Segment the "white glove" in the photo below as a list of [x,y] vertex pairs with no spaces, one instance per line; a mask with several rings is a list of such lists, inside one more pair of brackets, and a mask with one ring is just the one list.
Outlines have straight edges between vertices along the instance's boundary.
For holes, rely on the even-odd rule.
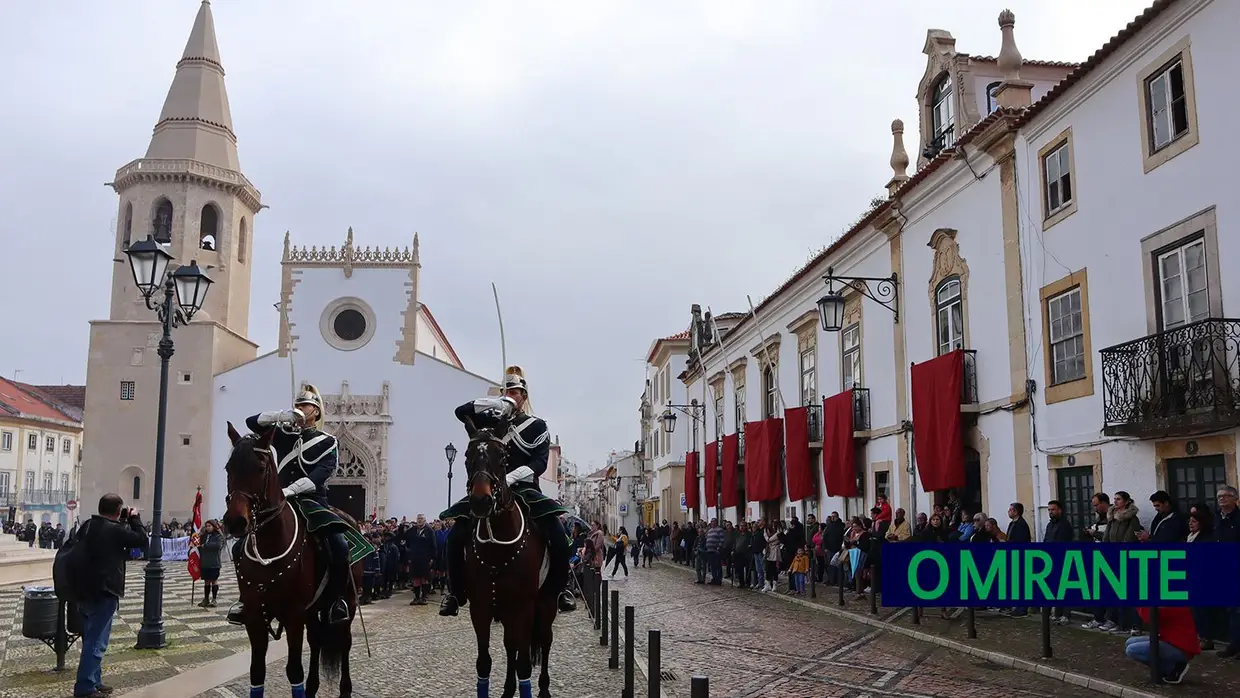
[[510,486],[517,482],[529,479],[532,480],[532,476],[534,475],[534,471],[529,466],[521,466],[508,473],[506,476],[506,483]]
[[279,424],[296,424],[299,417],[302,417],[301,412],[291,409],[290,410],[270,411],[259,413],[257,421],[260,426],[269,426]]
[[474,402],[476,413],[481,413],[495,411],[500,417],[508,417],[516,411],[516,402],[507,396],[497,398],[485,398],[479,399]]
[[313,491],[317,488],[313,481],[308,478],[303,477],[295,481],[290,485],[282,490],[284,497],[288,498]]

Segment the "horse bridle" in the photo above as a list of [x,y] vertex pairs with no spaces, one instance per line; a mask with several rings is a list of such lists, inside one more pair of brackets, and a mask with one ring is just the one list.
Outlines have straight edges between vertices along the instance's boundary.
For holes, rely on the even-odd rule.
[[[502,477],[497,476],[488,468],[484,468],[470,475],[470,481],[479,474],[486,477],[496,495],[493,499],[491,510],[485,517],[479,517],[471,514],[475,519],[488,518],[502,511],[509,511],[515,504],[515,498],[509,487]],[[502,466],[507,461],[506,443],[492,433],[488,432],[476,435],[471,439],[471,443],[490,443],[498,445],[501,449],[502,454],[500,462]]]
[[[276,519],[288,504],[287,498],[279,507],[269,506],[264,494],[257,494],[240,491],[229,491],[225,497],[225,503],[227,507],[234,497],[239,497],[248,502],[251,514],[250,518],[243,536],[250,535],[266,524]],[[272,458],[270,463],[259,466],[264,480],[270,476],[269,470],[275,466],[276,460],[273,448],[269,446],[264,450],[254,444],[254,439],[250,438],[251,442],[250,446],[255,454],[265,453]]]

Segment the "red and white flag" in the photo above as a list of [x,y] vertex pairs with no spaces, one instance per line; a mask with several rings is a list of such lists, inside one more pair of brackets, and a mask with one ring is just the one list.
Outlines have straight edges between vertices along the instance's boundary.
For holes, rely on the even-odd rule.
[[192,580],[196,582],[201,579],[201,563],[198,550],[199,534],[202,524],[201,510],[202,500],[201,488],[198,488],[193,507],[190,541],[187,566]]

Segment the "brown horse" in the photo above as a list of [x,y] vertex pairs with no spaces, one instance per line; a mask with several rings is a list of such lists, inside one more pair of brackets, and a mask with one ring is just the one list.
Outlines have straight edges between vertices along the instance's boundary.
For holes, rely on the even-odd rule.
[[[270,446],[272,434],[240,436],[230,422],[226,427],[233,449],[226,465],[228,494],[224,526],[231,536],[242,539],[242,553],[235,562],[246,629],[251,646],[250,698],[262,698],[269,638],[278,640],[282,630],[287,635],[288,655],[285,675],[293,687],[293,698],[315,698],[318,689],[320,664],[328,681],[339,675],[340,698],[349,698],[353,693],[348,661],[352,643],[351,622],[357,611],[356,590],[362,586],[362,563],[352,566],[353,583],[347,593],[350,622],[333,626],[322,623],[317,612],[326,583],[325,554],[306,530],[307,523],[299,510],[284,498],[278,477],[275,455]],[[310,662],[308,677],[302,666],[303,633],[309,644]]]
[[470,542],[466,554],[466,587],[471,619],[477,639],[478,698],[487,698],[492,661],[489,651],[491,626],[494,621],[502,624],[507,669],[503,698],[512,698],[519,683],[522,698],[532,698],[531,675],[533,665],[541,664],[538,698],[550,698],[548,660],[553,637],[552,626],[558,610],[556,595],[540,591],[540,574],[546,554],[546,546],[505,480],[506,447],[503,441],[491,429],[479,429],[471,438],[466,454],[471,519],[457,524],[471,526]]

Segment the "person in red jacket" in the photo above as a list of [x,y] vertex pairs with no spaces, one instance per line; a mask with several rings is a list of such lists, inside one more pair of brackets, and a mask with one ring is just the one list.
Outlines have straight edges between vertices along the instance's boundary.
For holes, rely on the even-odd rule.
[[885,521],[890,523],[893,519],[893,511],[886,495],[878,494],[876,506],[881,512],[875,517],[875,521]]
[[[1199,642],[1197,632],[1190,608],[1184,607],[1159,607],[1159,669],[1165,683],[1180,684],[1187,670],[1189,662],[1202,651]],[[1129,638],[1126,643],[1125,652],[1126,656],[1148,666],[1150,662],[1150,638],[1142,636]],[[1149,624],[1149,608],[1138,608],[1137,612],[1144,624]]]

